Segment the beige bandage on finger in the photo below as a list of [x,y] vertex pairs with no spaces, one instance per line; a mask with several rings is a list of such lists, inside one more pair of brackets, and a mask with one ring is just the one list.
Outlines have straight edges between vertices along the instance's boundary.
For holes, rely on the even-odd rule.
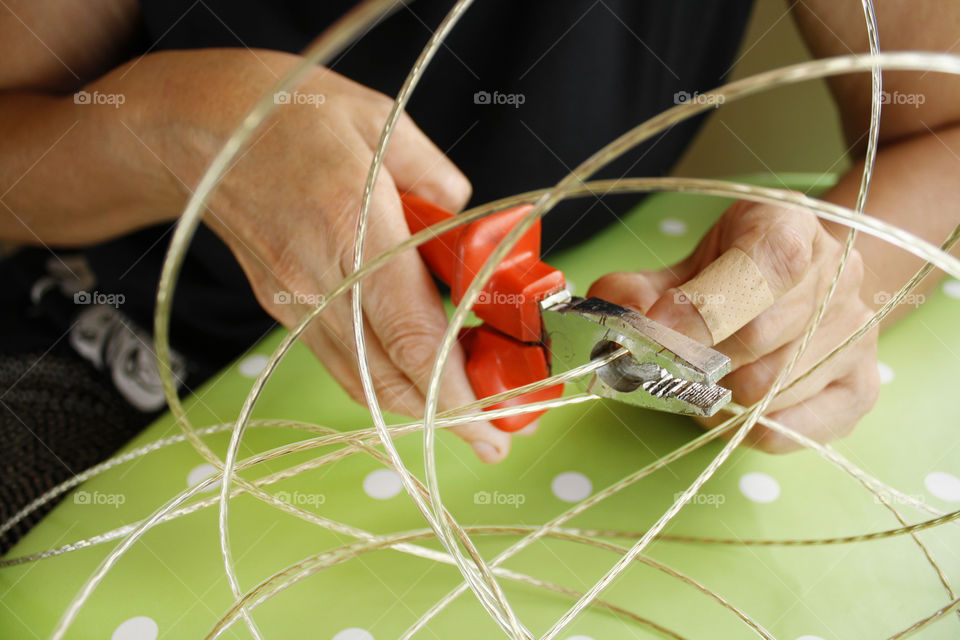
[[766,279],[752,258],[739,248],[733,247],[724,253],[690,281],[678,287],[699,312],[711,335],[714,345],[728,337],[773,305],[775,300]]

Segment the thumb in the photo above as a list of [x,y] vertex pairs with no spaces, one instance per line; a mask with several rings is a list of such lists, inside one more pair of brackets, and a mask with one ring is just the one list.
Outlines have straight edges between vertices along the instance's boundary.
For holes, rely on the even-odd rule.
[[602,299],[645,314],[670,288],[678,286],[692,275],[692,257],[678,264],[659,271],[615,272],[603,276],[593,283],[588,292],[588,296]]
[[[451,160],[404,114],[399,121],[394,133],[394,138],[387,150],[384,163],[400,190],[413,193],[451,212],[458,212],[465,207],[472,194],[471,183]],[[370,147],[375,148],[375,140]]]

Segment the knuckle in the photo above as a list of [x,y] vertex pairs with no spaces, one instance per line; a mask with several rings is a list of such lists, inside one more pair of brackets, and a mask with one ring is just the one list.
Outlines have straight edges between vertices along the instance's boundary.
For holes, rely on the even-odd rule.
[[388,347],[388,352],[391,359],[401,370],[409,372],[413,375],[424,375],[431,369],[436,352],[435,345],[431,344],[424,332],[416,331],[408,331],[392,342]]
[[803,223],[799,224],[787,221],[773,225],[764,236],[761,244],[760,251],[770,270],[771,276],[780,282],[782,290],[788,290],[797,284],[811,267],[813,245],[810,234]]
[[383,335],[384,347],[388,356],[393,363],[416,382],[428,375],[432,369],[440,345],[443,329],[424,317],[415,317],[399,319],[388,323]]
[[[395,101],[384,94],[377,91],[372,91],[367,94],[367,105],[376,121],[376,126],[382,126],[387,119]],[[406,121],[402,120],[405,113],[401,115],[401,121],[408,122],[412,122],[408,116]]]
[[[264,258],[274,279],[281,285],[278,289],[285,287],[296,290],[296,284],[303,281],[304,270],[303,266],[292,251],[270,245],[271,246]],[[272,293],[265,290],[264,294]]]

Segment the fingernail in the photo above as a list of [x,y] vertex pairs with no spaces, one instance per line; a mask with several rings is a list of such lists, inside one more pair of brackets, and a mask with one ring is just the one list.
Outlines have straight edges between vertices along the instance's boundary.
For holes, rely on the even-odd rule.
[[484,441],[475,441],[471,445],[475,453],[482,462],[491,463],[499,461],[500,455],[497,449],[490,444]]

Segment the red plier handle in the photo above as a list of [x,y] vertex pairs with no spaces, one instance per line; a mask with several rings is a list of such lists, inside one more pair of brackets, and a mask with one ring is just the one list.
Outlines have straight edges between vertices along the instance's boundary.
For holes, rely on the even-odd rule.
[[[544,343],[540,301],[566,287],[563,273],[540,261],[540,220],[536,221],[501,263],[479,295],[473,307],[474,313],[485,322],[482,326],[463,329],[459,340],[466,353],[468,378],[478,398],[483,398],[546,378],[550,371],[549,352]],[[440,235],[419,246],[420,255],[432,272],[450,287],[453,301],[458,304],[476,274],[499,243],[532,207],[524,205],[496,213]],[[412,234],[454,215],[449,212],[413,194],[403,194],[402,199],[406,220]],[[561,384],[490,406],[487,410],[559,398],[564,388]],[[541,411],[491,421],[501,430],[510,432],[519,430],[542,415]]]

